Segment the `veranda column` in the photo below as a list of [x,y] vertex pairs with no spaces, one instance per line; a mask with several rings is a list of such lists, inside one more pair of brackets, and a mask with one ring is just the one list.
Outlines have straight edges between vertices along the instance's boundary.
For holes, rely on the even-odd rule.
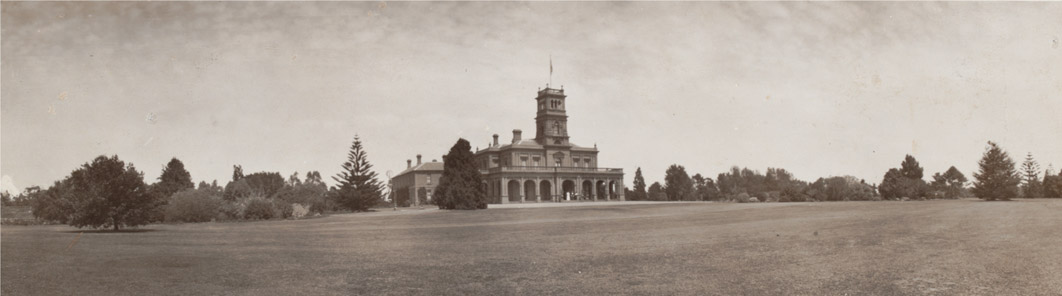
[[535,190],[537,194],[536,195],[536,202],[541,202],[542,200],[542,195],[546,193],[541,192],[541,184],[542,180],[538,179],[535,180],[533,180]]
[[518,192],[520,193],[520,202],[522,203],[526,202],[526,195],[527,189],[525,184],[523,179],[521,178],[517,179],[519,188]]
[[592,196],[592,200],[595,201],[597,201],[597,182],[600,180],[593,179],[595,180],[591,180],[591,188],[590,195]]
[[501,188],[500,194],[501,198],[500,199],[502,204],[504,204],[508,203],[508,178],[501,178],[500,181],[501,179],[500,186],[501,184],[500,190]]

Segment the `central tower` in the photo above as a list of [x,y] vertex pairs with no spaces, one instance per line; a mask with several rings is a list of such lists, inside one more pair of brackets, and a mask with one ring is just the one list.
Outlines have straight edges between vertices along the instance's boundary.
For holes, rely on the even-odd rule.
[[538,109],[536,119],[536,135],[535,139],[538,144],[548,146],[562,145],[569,146],[569,137],[567,131],[567,117],[565,109],[565,102],[566,96],[563,89],[555,89],[547,87],[547,88],[540,90],[536,99],[538,105]]

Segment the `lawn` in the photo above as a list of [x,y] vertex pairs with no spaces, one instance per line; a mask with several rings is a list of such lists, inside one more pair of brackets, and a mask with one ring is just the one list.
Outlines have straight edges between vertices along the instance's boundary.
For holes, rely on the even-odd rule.
[[201,295],[224,294],[247,295],[387,295],[430,294],[465,295],[615,294],[658,295],[1041,295],[1062,293],[1062,201],[1036,200],[997,202],[953,200],[949,201],[736,204],[726,203],[649,204],[452,211],[427,210],[336,215],[318,219],[240,223],[214,223],[148,226],[139,232],[83,232],[67,226],[2,226],[0,275],[3,295]]

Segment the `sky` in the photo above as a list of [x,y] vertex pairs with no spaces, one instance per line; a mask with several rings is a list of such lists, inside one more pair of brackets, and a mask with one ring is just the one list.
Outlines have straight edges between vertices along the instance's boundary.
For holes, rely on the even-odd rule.
[[763,171],[770,167],[784,168],[800,179],[850,175],[878,184],[889,167],[898,167],[906,154],[916,156],[928,176],[954,165],[971,178],[988,141],[996,141],[1019,163],[1029,152],[1044,166],[1062,170],[1062,22],[1062,3],[651,3],[225,2],[4,2],[0,19],[0,171],[3,189],[14,193],[33,185],[47,187],[98,155],[114,155],[135,165],[151,184],[172,157],[182,160],[195,181],[230,181],[233,165],[240,164],[245,172],[321,172],[331,185],[355,136],[359,136],[378,175],[401,171],[419,153],[427,161],[441,158],[459,137],[468,139],[474,147],[486,147],[493,133],[510,142],[513,128],[534,133],[535,93],[548,84],[566,89],[571,141],[581,146],[599,145],[599,167],[624,168],[627,186],[640,166],[648,182],[662,181],[667,166],[679,163],[690,173],[714,177],[735,165]]

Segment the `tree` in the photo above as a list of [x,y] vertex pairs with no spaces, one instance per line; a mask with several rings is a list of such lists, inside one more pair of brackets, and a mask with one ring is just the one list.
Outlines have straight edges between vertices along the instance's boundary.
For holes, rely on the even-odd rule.
[[194,184],[191,179],[190,174],[185,168],[181,161],[174,157],[168,163],[163,169],[160,176],[158,178],[159,182],[152,185],[152,191],[164,200],[181,190],[194,188]]
[[887,171],[879,189],[883,198],[889,199],[910,198],[924,198],[927,190],[927,184],[922,180],[923,170],[919,165],[916,159],[910,155],[906,155],[905,159],[901,164],[901,168],[898,169],[894,168]]
[[1022,173],[1024,177],[1022,191],[1022,196],[1025,198],[1038,198],[1042,197],[1042,185],[1040,181],[1039,174],[1040,166],[1033,158],[1030,151],[1022,165]]
[[244,177],[243,171],[242,170],[242,166],[238,165],[234,165],[233,177],[232,182],[238,181],[240,179]]
[[1043,196],[1047,198],[1062,198],[1062,175],[1045,175],[1042,185],[1043,189]]
[[432,200],[440,209],[474,210],[487,208],[487,197],[483,187],[483,180],[475,163],[469,142],[462,138],[455,143],[444,157],[444,170]]
[[239,182],[246,182],[249,187],[250,187],[252,195],[254,195],[265,198],[271,198],[286,185],[286,181],[279,172],[256,172],[241,178]]
[[91,162],[74,171],[65,179],[52,188],[46,204],[37,205],[49,213],[42,213],[48,220],[57,220],[79,228],[86,227],[98,228],[103,227],[111,227],[118,231],[122,226],[135,226],[147,224],[153,212],[160,203],[154,195],[148,193],[148,186],[143,180],[142,173],[138,172],[132,164],[127,164],[116,157],[100,156]]
[[647,200],[646,184],[640,168],[641,167],[637,167],[635,174],[633,184],[634,189],[630,197],[630,200]]
[[668,197],[662,185],[658,182],[654,182],[649,188],[648,193],[648,200],[659,201],[667,201]]
[[377,179],[376,173],[371,170],[372,166],[368,161],[367,154],[363,149],[359,136],[355,136],[353,143],[348,154],[348,160],[342,164],[342,171],[332,178],[337,182],[337,189],[335,197],[339,205],[353,211],[366,211],[380,200],[382,196],[382,185]]
[[905,178],[914,179],[923,179],[923,170],[917,161],[914,157],[910,155],[906,155],[904,160],[901,165],[900,171]]
[[311,171],[306,173],[306,175],[304,183],[319,185],[324,185],[324,183],[320,174],[318,171]]
[[886,172],[879,188],[879,191],[883,198],[888,199],[895,199],[903,197],[902,183],[903,175],[899,169],[891,168]]
[[684,167],[673,163],[667,170],[665,176],[665,191],[669,199],[673,201],[686,200],[693,200],[693,185],[691,180]]
[[973,186],[973,194],[979,198],[990,201],[998,199],[1005,200],[1009,200],[1018,196],[1018,186],[1021,180],[1018,174],[1015,170],[1015,163],[1005,151],[998,147],[996,143],[989,141],[985,152],[982,158],[979,162],[979,171],[974,174],[975,180]]
[[714,181],[710,178],[705,178],[700,174],[696,174],[691,178],[694,186],[694,195],[696,200],[707,201],[716,199],[718,194],[718,190],[715,186]]
[[957,169],[953,165],[949,169],[942,174],[937,172],[933,177],[934,180],[931,185],[937,190],[943,193],[944,198],[952,199],[957,198],[961,195],[964,188],[964,185],[967,180],[965,176]]
[[300,185],[303,183],[302,182],[299,178],[298,172],[297,171],[290,175],[287,181],[287,185],[292,186]]

